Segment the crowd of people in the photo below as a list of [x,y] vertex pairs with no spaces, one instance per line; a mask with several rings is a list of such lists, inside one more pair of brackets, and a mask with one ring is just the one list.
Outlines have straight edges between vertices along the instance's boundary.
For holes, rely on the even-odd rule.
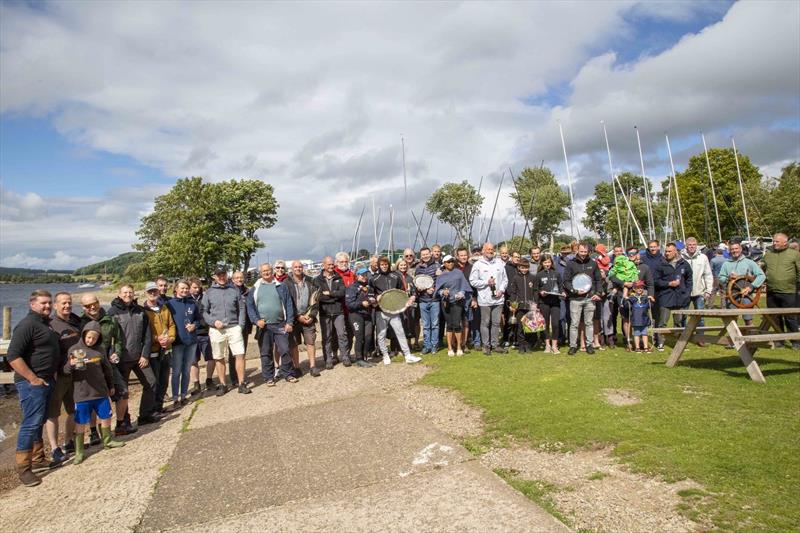
[[[619,339],[628,351],[652,352],[648,327],[666,327],[672,310],[711,305],[719,292],[725,306],[724,289],[730,276],[748,276],[741,296],[748,298],[765,283],[768,307],[797,307],[800,302],[800,251],[780,232],[759,263],[748,257],[738,239],[702,251],[695,237],[681,243],[650,241],[645,250],[574,242],[552,255],[534,246],[526,257],[501,245],[498,256],[492,243],[444,256],[439,245],[406,251],[393,265],[385,255],[354,266],[347,252],[324,258],[319,275],[309,275],[301,261],[260,264],[256,283],[247,288],[245,274],[218,267],[208,288],[197,278],[177,280],[172,287],[163,276],[146,284],[141,304],[132,285],[124,284],[106,311],[92,292],[80,295],[81,315],[74,312],[71,294],[35,290],[30,297],[30,312],[15,328],[8,351],[23,414],[17,441],[16,466],[21,482],[31,487],[42,482],[35,473],[64,463],[72,453],[76,465],[84,460],[86,446],[118,447],[125,444],[113,438],[137,432],[139,426],[158,422],[168,411],[179,409],[200,394],[251,393],[246,374],[246,350],[251,334],[257,343],[265,386],[272,387],[281,380],[295,384],[304,373],[299,360],[299,346],[306,348],[309,376],[316,377],[337,365],[367,367],[390,363],[398,353],[410,364],[444,347],[450,357],[464,356],[473,348],[488,356],[505,354],[514,346],[521,355],[536,350],[558,355],[566,344],[568,356],[616,347]],[[136,425],[128,409],[130,375],[135,374],[142,388]],[[382,305],[383,296],[401,293],[401,306]],[[797,333],[797,316],[785,316],[781,327]],[[59,442],[59,418],[66,412],[65,442]],[[664,350],[664,337],[656,334],[652,340],[657,350]],[[322,362],[316,360],[317,333],[321,336]],[[205,387],[200,384],[200,364],[206,364]],[[52,459],[46,457],[43,439],[47,436]]]

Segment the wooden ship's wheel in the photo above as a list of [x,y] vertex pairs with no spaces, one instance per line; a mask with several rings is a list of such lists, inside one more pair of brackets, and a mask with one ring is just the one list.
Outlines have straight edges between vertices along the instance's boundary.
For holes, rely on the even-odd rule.
[[731,274],[728,281],[727,288],[727,298],[736,308],[747,309],[752,308],[757,305],[762,293],[762,287],[755,289],[748,295],[743,295],[743,290],[747,287],[751,287],[751,283],[756,277],[752,275],[743,275]]

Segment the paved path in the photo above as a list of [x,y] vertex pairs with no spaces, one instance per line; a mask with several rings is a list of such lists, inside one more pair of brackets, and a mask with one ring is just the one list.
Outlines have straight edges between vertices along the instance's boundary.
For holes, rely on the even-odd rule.
[[0,506],[0,523],[12,530],[67,531],[92,530],[131,531],[567,531],[566,527],[506,484],[414,409],[413,383],[424,373],[424,368],[395,364],[367,369],[337,367],[316,380],[306,376],[296,385],[280,382],[277,387],[267,388],[256,378],[253,394],[210,397],[169,417],[160,427],[133,435],[125,448],[91,454],[83,465],[63,467],[49,474],[39,488],[19,487],[6,494]]

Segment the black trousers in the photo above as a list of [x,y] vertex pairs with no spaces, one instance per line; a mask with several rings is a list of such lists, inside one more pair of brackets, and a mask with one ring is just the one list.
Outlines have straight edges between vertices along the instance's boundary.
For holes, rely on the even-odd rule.
[[374,346],[373,340],[374,326],[371,316],[365,316],[359,313],[351,312],[349,316],[350,324],[353,332],[354,342],[354,357],[364,359],[369,357]]
[[553,302],[549,302],[544,300],[539,304],[539,308],[545,320],[544,339],[559,341],[560,326],[561,306],[561,299],[557,299]]
[[[785,308],[798,307],[800,304],[800,298],[797,293],[777,293],[767,292],[767,306],[770,308]],[[783,316],[775,316],[776,320],[781,327],[783,331],[798,332],[798,315],[785,315]],[[793,344],[798,345],[799,344],[796,340]]]

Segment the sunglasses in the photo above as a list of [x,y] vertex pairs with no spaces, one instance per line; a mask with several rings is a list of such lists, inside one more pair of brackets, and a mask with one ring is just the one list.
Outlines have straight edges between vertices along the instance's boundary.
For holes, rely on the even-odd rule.
[[84,304],[83,307],[87,309],[92,309],[100,306],[99,302],[92,302],[94,303]]
[[285,267],[281,266],[277,266],[273,268],[275,268],[276,271],[278,269],[285,270]]

